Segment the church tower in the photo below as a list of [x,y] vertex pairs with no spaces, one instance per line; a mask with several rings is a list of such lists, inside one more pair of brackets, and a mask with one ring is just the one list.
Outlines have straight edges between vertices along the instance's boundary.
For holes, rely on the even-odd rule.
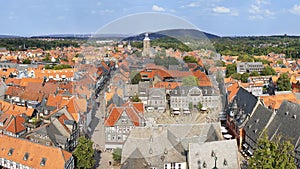
[[142,55],[143,57],[150,56],[150,38],[148,36],[148,32],[147,34],[146,32],[145,37],[143,41],[143,50]]

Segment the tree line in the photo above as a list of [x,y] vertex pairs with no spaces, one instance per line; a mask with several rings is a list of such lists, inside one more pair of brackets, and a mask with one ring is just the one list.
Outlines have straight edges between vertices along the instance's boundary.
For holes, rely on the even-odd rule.
[[71,40],[53,40],[49,41],[36,39],[24,38],[14,38],[10,39],[1,39],[0,42],[0,48],[5,48],[8,50],[12,51],[21,50],[25,50],[29,48],[33,48],[31,49],[37,48],[41,48],[45,50],[48,50],[53,49],[57,47],[68,47],[72,46],[77,47],[81,46],[78,43]]

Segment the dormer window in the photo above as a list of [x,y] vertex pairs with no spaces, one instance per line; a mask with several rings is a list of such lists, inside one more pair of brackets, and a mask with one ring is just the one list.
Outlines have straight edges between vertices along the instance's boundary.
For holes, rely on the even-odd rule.
[[27,161],[29,156],[29,153],[26,152],[23,158],[24,161]]
[[14,150],[14,148],[10,148],[9,152],[8,153],[9,157],[10,156],[13,154]]
[[215,157],[215,153],[216,152],[212,151],[211,156],[214,157]]
[[40,163],[41,166],[45,166],[46,161],[47,159],[46,158],[42,158],[41,162]]
[[226,166],[228,165],[226,164],[228,164],[226,159],[224,159],[223,165]]

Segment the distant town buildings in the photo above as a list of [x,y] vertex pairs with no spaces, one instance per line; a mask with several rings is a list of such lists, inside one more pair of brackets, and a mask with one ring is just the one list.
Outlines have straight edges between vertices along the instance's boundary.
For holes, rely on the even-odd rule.
[[250,73],[255,71],[257,72],[261,72],[263,70],[264,66],[262,63],[263,62],[238,62],[237,65],[237,73]]

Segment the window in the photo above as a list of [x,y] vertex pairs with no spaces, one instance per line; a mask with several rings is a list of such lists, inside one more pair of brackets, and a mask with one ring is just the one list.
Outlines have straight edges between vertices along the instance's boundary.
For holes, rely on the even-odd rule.
[[42,158],[41,162],[40,163],[41,166],[45,166],[46,161],[47,159],[46,158]]
[[10,156],[13,154],[14,150],[14,148],[11,148],[8,153],[9,157]]
[[176,169],[176,167],[175,163],[171,163],[171,169]]
[[29,156],[29,153],[26,152],[23,158],[24,161],[27,161]]

